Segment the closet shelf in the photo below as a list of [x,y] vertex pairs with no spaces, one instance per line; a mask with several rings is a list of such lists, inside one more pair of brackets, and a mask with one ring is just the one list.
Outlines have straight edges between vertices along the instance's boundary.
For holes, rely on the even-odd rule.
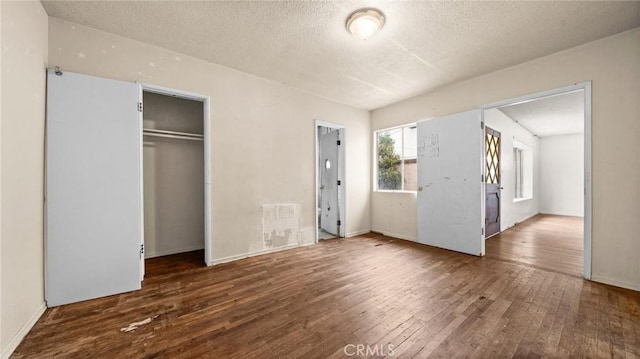
[[167,138],[182,139],[190,140],[203,141],[205,136],[202,134],[198,134],[182,132],[162,130],[152,129],[144,129],[142,133],[146,136],[150,136]]

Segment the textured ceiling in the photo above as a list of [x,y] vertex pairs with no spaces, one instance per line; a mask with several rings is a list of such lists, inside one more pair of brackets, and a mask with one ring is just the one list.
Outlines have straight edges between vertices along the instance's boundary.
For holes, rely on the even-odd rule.
[[543,137],[584,133],[584,91],[580,90],[572,93],[553,96],[544,98],[537,100],[514,105],[499,108],[503,113],[539,137]]
[[[386,1],[198,1],[41,1],[49,15],[179,52],[292,86],[317,95],[364,109],[378,108],[413,96],[452,82],[497,70],[640,26],[640,2],[596,2],[592,1],[544,2],[496,2]],[[355,9],[371,6],[378,8],[386,14],[386,24],[382,31],[367,42],[358,41],[345,31],[345,20]]]

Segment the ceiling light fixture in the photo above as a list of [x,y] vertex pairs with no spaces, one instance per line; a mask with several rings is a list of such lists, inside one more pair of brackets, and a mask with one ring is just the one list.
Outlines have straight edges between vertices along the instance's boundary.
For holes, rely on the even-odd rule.
[[360,9],[351,14],[347,20],[346,27],[347,29],[352,35],[361,40],[367,40],[381,30],[385,22],[385,18],[380,10],[369,8],[367,9]]

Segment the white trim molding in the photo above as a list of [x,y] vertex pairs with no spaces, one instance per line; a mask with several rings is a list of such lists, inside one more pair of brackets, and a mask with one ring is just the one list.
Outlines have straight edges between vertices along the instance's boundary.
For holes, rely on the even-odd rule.
[[137,82],[140,87],[141,96],[143,91],[191,100],[203,103],[203,119],[204,141],[204,197],[204,215],[205,219],[204,238],[204,260],[206,265],[210,266],[214,264],[211,258],[213,257],[212,250],[213,245],[212,230],[212,178],[211,149],[211,130],[210,107],[210,96],[195,93],[148,83],[141,82]]
[[483,105],[478,107],[484,112],[489,109],[510,105],[525,103],[548,97],[580,91],[584,91],[584,198],[584,252],[583,257],[584,279],[592,280],[592,172],[592,101],[591,80],[571,85],[518,97],[499,101]]
[[146,253],[145,259],[147,259],[164,256],[176,254],[188,252],[200,250],[204,249],[202,245],[197,245],[199,246],[192,246],[175,249],[153,252],[147,252],[147,248],[145,248],[145,255]]
[[640,284],[635,283],[635,284],[606,277],[597,275],[593,275],[591,279],[595,282],[598,282],[604,284],[633,290],[638,291],[640,292]]
[[4,359],[8,359],[37,322],[46,310],[46,303],[43,301],[42,303],[29,319],[20,329],[8,344],[6,348],[2,351],[1,358]]
[[[241,254],[215,259],[212,259],[211,264],[212,266],[224,263],[232,262],[238,260],[256,256],[292,249],[302,246],[306,246],[307,244],[302,245],[298,244],[292,244],[273,248],[265,249],[258,251]],[[316,243],[311,243],[307,245],[315,244]]]
[[372,230],[373,231],[380,233],[384,236],[390,237],[403,240],[411,241],[417,243],[419,243],[416,237],[409,236],[395,233],[387,232],[383,232]]
[[338,150],[339,162],[339,178],[343,182],[339,189],[341,196],[338,197],[343,200],[339,201],[339,219],[341,222],[341,228],[345,228],[339,231],[343,234],[338,237],[348,237],[349,235],[345,235],[347,226],[347,185],[346,171],[347,167],[346,161],[346,148],[347,144],[346,137],[346,126],[316,119],[314,126],[314,139],[315,145],[314,162],[315,204],[314,210],[315,224],[315,230],[314,243],[319,243],[319,233],[318,210],[320,204],[318,202],[320,184],[318,181],[319,175],[318,162],[320,147],[318,135],[318,127],[325,127],[340,130],[340,140],[345,144]]
[[352,232],[347,233],[345,237],[350,238],[350,237],[354,237],[370,233],[372,231],[368,230],[362,230],[358,231]]

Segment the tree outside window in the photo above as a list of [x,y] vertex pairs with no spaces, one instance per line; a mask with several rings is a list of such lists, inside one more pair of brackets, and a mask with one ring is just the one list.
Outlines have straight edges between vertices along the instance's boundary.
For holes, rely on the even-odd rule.
[[416,147],[417,137],[415,124],[407,126],[395,128],[376,132],[377,190],[401,190],[412,191],[417,189],[417,178]]
[[391,190],[397,190],[401,189],[402,179],[402,175],[400,170],[401,164],[401,157],[394,151],[395,140],[388,134],[379,134],[377,143],[378,153],[378,189]]

